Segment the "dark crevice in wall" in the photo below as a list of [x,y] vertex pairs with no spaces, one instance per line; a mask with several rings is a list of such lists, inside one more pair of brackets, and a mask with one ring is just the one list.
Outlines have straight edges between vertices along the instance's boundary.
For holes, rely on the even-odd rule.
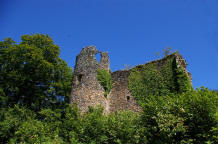
[[78,77],[78,82],[81,83],[83,75],[81,74],[79,74]]
[[130,100],[130,96],[127,96],[126,98],[129,103]]

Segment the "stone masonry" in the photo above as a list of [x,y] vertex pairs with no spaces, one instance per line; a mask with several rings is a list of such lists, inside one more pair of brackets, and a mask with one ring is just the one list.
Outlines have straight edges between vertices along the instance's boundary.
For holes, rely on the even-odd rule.
[[[84,112],[88,110],[88,106],[92,106],[99,105],[103,106],[105,109],[106,105],[106,99],[104,96],[104,89],[99,83],[96,76],[97,76],[97,70],[102,67],[108,69],[110,69],[105,67],[110,65],[109,64],[105,64],[106,60],[102,60],[102,64],[97,62],[95,55],[100,52],[93,46],[91,46],[83,48],[79,55],[76,58],[76,63],[74,71],[74,77],[72,86],[71,97],[71,103],[77,103],[78,107],[80,108],[82,112]],[[106,59],[108,58],[103,58]]]
[[[104,69],[110,72],[110,67],[109,69],[110,64],[108,54],[107,52],[100,52],[93,46],[89,46],[84,48],[76,58],[76,63],[74,71],[74,77],[72,85],[71,96],[71,104],[76,103],[82,112],[86,112],[89,106],[93,106],[100,105],[104,108],[104,113],[108,113],[113,112],[120,110],[131,110],[136,112],[140,112],[141,108],[138,104],[134,97],[132,96],[128,87],[128,78],[130,74],[130,70],[117,71],[112,73],[112,78],[113,82],[111,91],[105,98],[104,93],[104,89],[99,83],[97,77],[97,69]],[[186,68],[186,63],[184,59],[179,54],[173,54],[176,58],[177,63],[182,64],[184,68]],[[96,60],[95,56],[97,53],[101,53],[101,58],[100,63]],[[156,61],[160,64],[165,60],[161,59]],[[190,73],[185,69],[184,70],[191,78]]]
[[112,73],[112,79],[113,81],[112,88],[108,96],[109,104],[109,112],[113,112],[119,110],[132,110],[137,112],[141,111],[141,108],[137,103],[135,99],[131,94],[128,88],[128,79],[130,72],[130,70],[126,70],[122,71],[117,71]]

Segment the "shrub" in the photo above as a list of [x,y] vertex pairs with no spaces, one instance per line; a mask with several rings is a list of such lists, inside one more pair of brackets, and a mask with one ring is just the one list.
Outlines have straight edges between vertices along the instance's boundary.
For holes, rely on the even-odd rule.
[[63,143],[63,142],[60,137],[57,136],[55,132],[51,131],[48,126],[44,123],[40,121],[36,120],[29,120],[22,123],[22,124],[15,133],[15,138],[12,138],[10,141],[26,143],[38,143],[36,144],[45,143],[54,143],[59,144]]
[[118,144],[124,144],[122,143],[129,144],[133,144],[131,143],[140,144],[147,143],[147,139],[145,133],[147,133],[146,128],[142,126],[141,116],[139,113],[135,113],[131,111],[121,111],[119,112],[113,113],[106,116],[106,119],[105,132],[108,138],[107,142],[109,143]]
[[98,69],[97,72],[97,78],[99,82],[103,87],[105,91],[105,95],[106,97],[109,93],[112,87],[112,78],[110,73],[106,70],[102,69]]
[[183,110],[182,109],[181,105],[177,104],[175,99],[171,97],[173,96],[158,97],[152,96],[154,97],[150,97],[150,100],[143,104],[143,111],[142,120],[145,124],[143,126],[147,128],[148,132],[144,134],[148,136],[147,137],[149,143],[159,144],[166,143],[174,143],[178,142],[179,143],[183,138],[184,133],[185,135],[186,129],[184,125],[184,118],[178,113]]
[[82,132],[83,132],[82,125],[82,117],[80,112],[77,106],[75,105],[68,105],[64,110],[62,114],[61,120],[62,124],[60,129],[61,129],[60,133],[59,134],[63,139],[65,142],[66,143],[79,143],[79,138]]
[[5,143],[9,142],[10,139],[15,137],[15,133],[19,128],[25,121],[34,119],[36,115],[35,114],[34,112],[26,108],[18,107],[20,106],[16,105],[12,108],[5,109],[1,109],[0,114],[1,112],[0,123],[0,136],[1,142]]
[[187,92],[181,95],[180,101],[181,101],[185,111],[182,116],[183,116],[185,120],[184,125],[187,126],[187,130],[186,134],[187,138],[192,139],[193,139],[193,142],[198,143],[204,143],[209,140],[213,141],[215,142],[212,137],[215,131],[214,131],[217,126],[218,121],[217,116],[218,99],[218,95],[207,89],[203,87],[191,92]]
[[172,94],[167,96],[161,97],[157,97],[153,96],[145,103],[143,103],[143,120],[146,124],[144,126],[148,128],[147,136],[149,143],[207,143],[205,142],[215,143],[217,136],[216,138],[217,129],[216,129],[218,121],[217,120],[217,113],[216,111],[218,103],[218,95],[209,90],[205,88],[200,88],[195,91],[191,91],[180,94]]

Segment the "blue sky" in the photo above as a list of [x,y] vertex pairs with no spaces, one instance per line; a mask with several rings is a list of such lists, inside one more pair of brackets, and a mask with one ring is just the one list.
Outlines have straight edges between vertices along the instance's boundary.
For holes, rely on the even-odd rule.
[[218,89],[218,0],[0,0],[0,41],[7,37],[10,37],[19,43],[21,35],[38,33],[49,34],[53,39],[56,44],[60,46],[61,50],[61,57],[67,62],[69,66],[74,66],[76,56],[84,46],[95,45],[101,51],[108,51],[110,58],[112,71],[124,69],[124,65],[134,66],[140,64],[160,58],[156,56],[156,52],[161,52],[169,46],[181,53],[188,63],[188,69],[192,74],[194,88],[204,86],[213,89]]

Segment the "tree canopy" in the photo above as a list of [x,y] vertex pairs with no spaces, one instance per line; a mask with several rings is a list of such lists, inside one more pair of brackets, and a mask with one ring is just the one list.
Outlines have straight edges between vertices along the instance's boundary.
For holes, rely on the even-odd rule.
[[21,41],[18,45],[10,38],[5,39],[4,41],[0,42],[0,81],[1,105],[5,106],[17,104],[25,105],[34,109],[40,109],[40,107],[49,107],[57,105],[57,103],[61,103],[62,100],[68,101],[71,88],[71,84],[73,73],[71,68],[67,65],[65,61],[60,58],[60,50],[59,46],[55,45],[52,39],[48,35],[38,34],[32,35],[24,35],[21,37]]

